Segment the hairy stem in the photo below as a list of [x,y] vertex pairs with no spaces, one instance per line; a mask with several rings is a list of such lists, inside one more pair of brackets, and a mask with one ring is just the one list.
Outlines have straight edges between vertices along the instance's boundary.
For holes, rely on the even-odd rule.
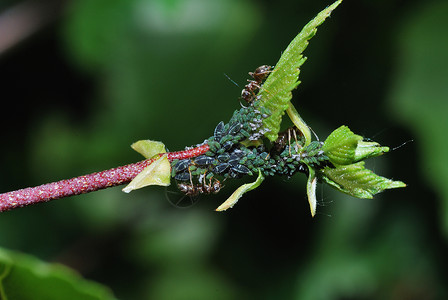
[[[35,187],[31,187],[6,193],[0,194],[0,212],[38,203],[91,192],[111,187],[128,183],[148,166],[158,158],[158,157],[148,159],[135,163],[103,171],[46,184]],[[181,159],[195,157],[203,154],[209,150],[207,143],[202,145],[188,150],[166,153],[168,160]]]

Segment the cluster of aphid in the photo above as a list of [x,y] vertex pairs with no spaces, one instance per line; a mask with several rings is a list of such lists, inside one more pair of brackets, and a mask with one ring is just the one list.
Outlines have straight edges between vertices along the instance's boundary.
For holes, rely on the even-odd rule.
[[249,80],[240,97],[250,105],[235,111],[228,124],[221,122],[216,126],[213,136],[205,141],[209,146],[210,150],[204,155],[193,158],[172,161],[172,176],[177,180],[180,191],[187,195],[207,194],[220,192],[221,182],[229,178],[238,178],[243,176],[256,174],[260,171],[266,176],[281,175],[291,176],[297,172],[308,172],[307,165],[316,165],[325,163],[328,159],[323,153],[320,142],[313,142],[305,148],[303,135],[297,129],[291,128],[280,134],[276,141],[267,148],[263,143],[262,137],[267,131],[263,126],[263,120],[269,116],[269,111],[258,105],[260,99],[258,93],[262,87],[264,80],[272,70],[272,67],[264,65],[249,73],[253,80]]

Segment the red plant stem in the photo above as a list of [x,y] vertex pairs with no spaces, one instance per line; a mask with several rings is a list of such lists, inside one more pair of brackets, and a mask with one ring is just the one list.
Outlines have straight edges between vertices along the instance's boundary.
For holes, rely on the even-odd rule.
[[[45,202],[65,197],[77,195],[128,183],[136,176],[160,156],[135,163],[107,170],[90,174],[46,184],[35,187],[31,187],[6,193],[0,194],[0,212],[42,202]],[[202,145],[188,150],[166,153],[168,160],[192,158],[206,153],[210,149],[206,143]]]

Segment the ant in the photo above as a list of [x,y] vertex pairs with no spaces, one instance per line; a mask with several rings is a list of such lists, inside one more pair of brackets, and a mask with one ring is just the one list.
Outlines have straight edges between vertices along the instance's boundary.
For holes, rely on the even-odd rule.
[[248,80],[249,83],[248,83],[242,91],[241,96],[241,98],[245,100],[246,102],[251,103],[254,99],[256,94],[260,89],[263,82],[266,79],[270,72],[272,72],[273,66],[263,65],[257,68],[256,68],[254,72],[249,72],[249,75],[255,80]]
[[289,156],[291,156],[291,142],[293,138],[295,141],[295,150],[298,151],[301,147],[301,146],[298,139],[298,135],[300,140],[303,136],[302,132],[300,131],[295,127],[291,127],[286,130],[278,134],[278,137],[273,146],[275,151],[278,152],[282,152],[287,144],[289,147]]
[[212,178],[210,178],[210,180],[208,184],[206,184],[205,176],[201,175],[204,181],[200,184],[195,185],[192,181],[191,172],[190,174],[190,184],[182,183],[178,184],[178,187],[180,191],[186,195],[191,196],[196,196],[200,194],[209,194],[213,193],[215,194],[219,192],[222,187],[220,181],[216,179],[215,178],[212,184]]

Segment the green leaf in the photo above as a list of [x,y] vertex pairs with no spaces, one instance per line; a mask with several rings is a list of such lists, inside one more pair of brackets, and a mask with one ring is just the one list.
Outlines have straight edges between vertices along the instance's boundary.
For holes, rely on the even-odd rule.
[[291,102],[289,102],[289,105],[286,111],[288,115],[293,123],[303,134],[305,139],[304,146],[308,146],[311,142],[312,138],[311,137],[311,131],[307,124],[305,122],[301,117]]
[[157,141],[147,140],[141,140],[132,144],[131,147],[136,151],[141,154],[146,158],[151,158],[156,155],[162,153],[166,153],[165,146],[163,143]]
[[261,100],[259,105],[268,109],[271,114],[269,117],[263,120],[264,127],[271,130],[264,135],[271,141],[276,141],[284,112],[289,107],[289,103],[292,97],[292,90],[296,88],[300,83],[298,79],[301,65],[307,60],[302,54],[308,45],[310,40],[316,33],[318,25],[319,27],[331,13],[343,0],[339,0],[319,13],[315,18],[308,23],[289,45],[283,53],[273,71],[266,80],[260,92]]
[[352,196],[360,198],[373,198],[374,195],[388,189],[404,187],[407,185],[400,181],[394,181],[377,175],[364,167],[364,162],[359,162],[354,164],[342,166],[338,164],[335,168],[327,167],[319,170],[319,177],[336,189]]
[[334,164],[343,165],[352,164],[354,161],[357,146],[359,141],[363,139],[361,136],[355,134],[346,126],[342,126],[332,132],[325,141],[322,149],[326,155],[330,160]]
[[134,190],[142,188],[151,185],[168,186],[170,185],[171,171],[171,165],[166,155],[162,155],[148,166],[133,179],[122,191],[128,193]]
[[354,161],[355,162],[372,157],[378,156],[383,154],[389,151],[389,147],[383,146],[376,142],[373,142],[359,141],[355,152]]
[[261,184],[264,179],[263,175],[262,174],[259,170],[259,174],[255,182],[242,185],[223,203],[215,210],[218,211],[224,211],[234,206],[242,196],[243,194],[256,188]]
[[331,133],[325,141],[322,149],[331,162],[336,165],[348,165],[372,157],[377,156],[389,151],[389,147],[381,147],[377,142],[369,142],[363,141],[363,137],[353,133],[347,126],[343,125]]
[[55,300],[97,300],[102,299],[104,300],[115,299],[109,289],[96,283],[81,278],[79,274],[64,266],[59,264],[51,264],[45,263],[31,256],[10,251],[0,248],[0,299],[5,300],[32,300],[36,299]]
[[315,170],[311,167],[308,166],[309,172],[309,174],[307,182],[307,195],[311,213],[312,217],[314,217],[316,212],[316,204],[317,202],[316,197],[316,193],[317,179]]

